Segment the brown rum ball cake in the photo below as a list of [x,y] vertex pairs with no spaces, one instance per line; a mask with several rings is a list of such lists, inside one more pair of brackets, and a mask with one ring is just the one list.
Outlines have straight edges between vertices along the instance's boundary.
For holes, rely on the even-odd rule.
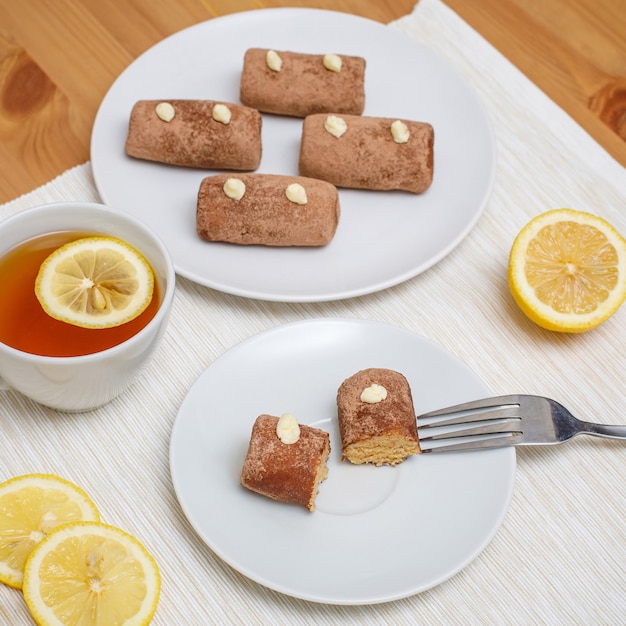
[[202,179],[198,193],[196,219],[197,232],[201,238],[207,241],[218,241],[244,245],[255,244],[270,246],[323,246],[329,243],[335,234],[340,214],[339,196],[335,186],[324,181],[303,177],[272,174],[219,174]]
[[240,84],[240,99],[243,104],[267,113],[298,117],[304,117],[312,113],[332,111],[357,115],[363,112],[365,100],[364,79],[366,62],[362,57],[332,54],[306,54],[297,52],[252,48],[245,52]]
[[262,149],[261,135],[262,119],[257,110],[237,104],[207,100],[143,100],[136,103],[131,112],[125,150],[128,155],[136,158],[175,165],[208,169],[255,170],[260,164]]
[[371,463],[379,466],[384,464],[395,465],[402,462],[410,456],[420,452],[416,419],[410,387],[406,378],[400,373],[393,370],[380,368],[370,368],[359,371],[342,382],[337,394],[338,417],[342,444],[342,458],[356,464]]
[[432,183],[434,166],[434,129],[429,123],[388,118],[331,114],[314,114],[306,117],[303,123],[299,163],[299,175],[327,180],[338,187],[374,190],[401,190],[418,194],[427,190]]
[[301,505],[311,511],[315,511],[315,500],[319,490],[319,485],[326,477],[328,472],[327,463],[330,451],[330,438],[328,433],[319,429],[297,423],[293,415],[285,414],[280,417],[262,414],[254,422],[248,450],[244,462],[240,479],[241,483],[245,488],[278,501]]

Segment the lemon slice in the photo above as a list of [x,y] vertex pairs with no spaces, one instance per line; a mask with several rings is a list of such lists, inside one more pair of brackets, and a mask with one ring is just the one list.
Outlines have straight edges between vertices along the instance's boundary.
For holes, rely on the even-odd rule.
[[592,214],[566,209],[558,209],[541,214],[530,221],[516,237],[509,256],[508,279],[511,292],[519,307],[533,322],[549,330],[574,333],[587,331],[597,326],[615,313],[626,298],[626,240],[605,220]]
[[138,540],[119,528],[96,522],[75,522],[58,528],[37,545],[26,562],[23,590],[25,601],[39,626],[137,626],[149,623],[156,609],[160,592],[160,573],[155,560]]
[[58,476],[46,474],[28,474],[11,479],[0,484],[0,581],[18,589],[22,586],[24,564],[35,545],[56,527],[62,524],[83,520],[98,521],[99,515],[97,507],[82,489]]
[[128,244],[118,239],[104,236],[84,238],[65,244],[53,252],[42,264],[36,280],[35,293],[46,313],[56,319],[84,328],[107,328],[117,326],[132,320],[143,312],[151,301],[154,288],[154,277],[150,265],[140,253]]

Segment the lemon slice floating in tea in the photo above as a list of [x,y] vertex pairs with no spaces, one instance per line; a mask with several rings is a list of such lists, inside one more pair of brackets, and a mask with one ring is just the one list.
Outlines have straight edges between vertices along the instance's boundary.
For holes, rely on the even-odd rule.
[[10,479],[0,484],[0,582],[16,588],[22,588],[24,565],[33,548],[49,533],[60,525],[83,520],[88,521],[99,521],[99,515],[97,507],[84,491],[72,483],[58,476],[49,474],[28,474]]
[[558,209],[541,214],[531,220],[516,237],[509,256],[508,280],[512,295],[523,312],[538,325],[550,330],[570,333],[587,331],[597,326],[616,312],[626,298],[626,241],[610,223],[595,215],[569,209]]
[[149,263],[136,249],[121,240],[104,235],[79,239],[57,248],[42,264],[35,285],[35,293],[46,313],[55,319],[86,328],[108,328],[124,324],[141,314],[151,301],[154,288],[154,276]]
[[56,625],[106,626],[111,625],[143,625],[149,623],[156,609],[160,593],[160,573],[155,560],[137,539],[116,527],[94,522],[78,522],[62,526],[46,537],[33,551],[26,564],[23,590],[25,601],[39,626]]

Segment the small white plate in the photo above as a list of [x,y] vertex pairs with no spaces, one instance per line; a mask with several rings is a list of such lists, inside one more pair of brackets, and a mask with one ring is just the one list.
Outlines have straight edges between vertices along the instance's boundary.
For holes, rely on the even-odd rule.
[[[374,292],[405,281],[432,266],[460,243],[478,220],[492,188],[495,169],[495,143],[490,122],[475,92],[437,55],[395,29],[366,19],[337,12],[309,9],[266,9],[230,15],[201,23],[168,37],[144,53],[121,74],[102,101],[92,132],[91,157],[95,182],[104,202],[144,220],[161,236],[171,252],[177,273],[199,283],[235,295],[278,301],[320,301],[341,299]],[[425,194],[340,190],[341,218],[334,240],[323,249],[277,248],[202,242],[195,232],[196,195],[202,178],[218,172],[169,166],[132,159],[123,153],[130,112],[136,100],[178,98],[215,99],[239,103],[239,82],[245,50],[251,46],[315,53],[332,51],[366,58],[366,115],[392,117],[430,122],[435,130],[435,164],[433,185]],[[263,121],[263,156],[258,172],[297,175],[302,120],[264,114]]]
[[[384,367],[403,372],[410,383],[417,413],[488,395],[481,381],[452,355],[430,341],[402,329],[370,321],[339,319],[320,319],[284,325],[252,337],[222,355],[197,379],[180,408],[171,436],[170,461],[173,484],[182,509],[200,537],[222,559],[243,574],[265,586],[297,598],[332,604],[375,604],[419,593],[449,578],[473,560],[491,540],[503,520],[511,498],[515,473],[515,452],[513,447],[481,452],[417,455],[394,467],[355,466],[340,460],[341,444],[336,421],[336,391],[343,379],[366,367]],[[276,502],[242,488],[239,479],[254,420],[261,412],[277,415],[291,411],[300,422],[327,430],[332,438],[328,477],[320,486],[314,513],[302,507]]]

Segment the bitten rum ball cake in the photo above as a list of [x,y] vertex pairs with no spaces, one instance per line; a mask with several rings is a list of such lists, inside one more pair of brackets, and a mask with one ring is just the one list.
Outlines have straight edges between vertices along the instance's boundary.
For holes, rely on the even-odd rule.
[[245,52],[240,84],[240,99],[243,104],[267,113],[298,117],[304,117],[312,113],[332,111],[342,113],[359,115],[363,112],[365,101],[364,79],[366,62],[362,57],[333,54],[307,54],[295,52],[252,48]]
[[261,159],[262,147],[261,135],[262,119],[259,111],[240,105],[210,100],[142,100],[135,104],[131,112],[125,150],[128,155],[135,158],[181,166],[210,169],[257,170]]
[[338,187],[378,190],[401,190],[418,194],[427,190],[432,183],[434,164],[434,130],[430,124],[421,122],[386,118],[332,114],[314,114],[306,117],[303,124],[299,163],[299,174],[331,182]]
[[207,241],[218,241],[239,244],[257,244],[269,246],[324,246],[333,239],[338,223],[340,214],[339,196],[335,186],[327,182],[303,177],[268,174],[250,174],[234,175],[220,174],[203,178],[198,192],[196,221],[198,236]]
[[402,462],[410,456],[420,452],[416,419],[411,392],[408,381],[401,373],[388,369],[370,368],[359,371],[345,380],[339,388],[337,396],[338,418],[342,443],[342,458],[356,464],[371,463],[380,466],[384,464],[395,465]]
[[253,426],[248,451],[244,461],[240,481],[245,488],[278,501],[301,505],[310,511],[315,511],[315,500],[319,490],[319,484],[328,476],[327,462],[330,451],[330,438],[328,433],[319,429],[297,423],[296,417],[288,412],[279,417],[265,414],[258,416]]

